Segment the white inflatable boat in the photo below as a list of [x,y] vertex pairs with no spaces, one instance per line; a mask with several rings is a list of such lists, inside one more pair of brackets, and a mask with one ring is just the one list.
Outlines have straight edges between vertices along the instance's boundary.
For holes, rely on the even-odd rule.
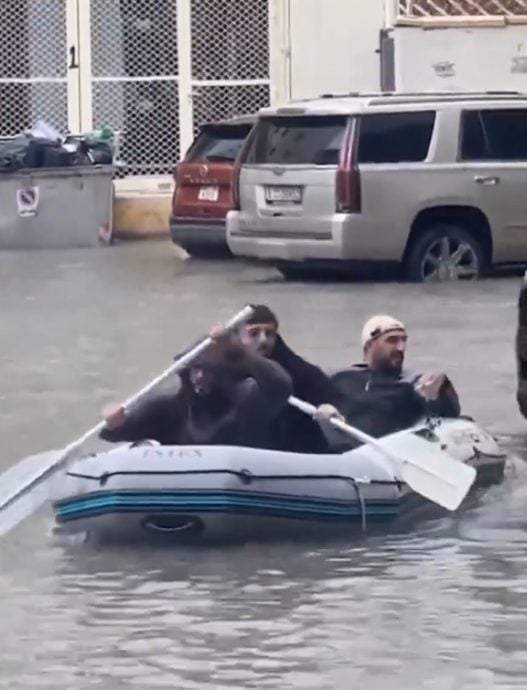
[[[393,467],[378,450],[366,445],[339,455],[306,455],[233,447],[170,447],[144,442],[137,445],[122,445],[105,452],[82,458],[71,465],[55,485],[53,509],[60,532],[86,533],[99,538],[122,541],[159,538],[188,542],[259,540],[313,536],[331,537],[387,527],[406,517],[435,511],[436,506],[411,490],[396,474]],[[478,474],[470,493],[502,481],[506,457],[494,439],[467,418],[426,422],[384,439],[390,450],[401,454],[411,446],[412,435],[416,434],[455,458],[473,466]]]

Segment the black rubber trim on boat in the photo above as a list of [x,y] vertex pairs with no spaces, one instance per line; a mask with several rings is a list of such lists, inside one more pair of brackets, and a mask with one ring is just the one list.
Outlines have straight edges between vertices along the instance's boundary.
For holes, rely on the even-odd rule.
[[[200,470],[177,470],[157,471],[153,470],[137,471],[128,471],[124,470],[109,473],[105,473],[99,476],[90,475],[74,472],[68,472],[67,476],[99,482],[100,486],[104,486],[110,478],[118,476],[183,476],[206,475],[228,474],[236,477],[244,483],[257,480],[339,480],[357,483],[361,483],[361,480],[350,476],[342,475],[302,474],[304,475],[294,474],[288,475],[284,474],[276,475],[271,474],[267,475],[258,475],[250,473],[245,469],[240,470],[220,469]],[[396,480],[377,480],[373,479],[367,481],[368,484],[401,486],[403,483]]]

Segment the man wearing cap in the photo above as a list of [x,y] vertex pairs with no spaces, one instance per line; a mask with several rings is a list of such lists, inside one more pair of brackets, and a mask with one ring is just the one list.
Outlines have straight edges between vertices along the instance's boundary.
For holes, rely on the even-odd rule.
[[333,376],[331,380],[341,395],[340,409],[351,423],[374,436],[379,436],[411,426],[420,417],[426,415],[448,417],[457,417],[461,413],[458,396],[448,377],[443,372],[431,372],[421,375],[406,371],[403,366],[408,337],[405,325],[390,315],[377,315],[367,321],[362,330],[363,362]]
[[279,332],[279,325],[277,315],[265,304],[252,305],[253,313],[251,317],[241,329],[240,336],[243,343],[281,366],[291,377],[293,384],[293,394],[318,407],[315,421],[291,406],[284,407],[272,423],[272,440],[271,449],[302,453],[326,453],[330,451],[328,443],[318,421],[334,416],[342,417],[336,408],[338,395],[329,378],[320,368],[308,362],[293,351],[285,342]]

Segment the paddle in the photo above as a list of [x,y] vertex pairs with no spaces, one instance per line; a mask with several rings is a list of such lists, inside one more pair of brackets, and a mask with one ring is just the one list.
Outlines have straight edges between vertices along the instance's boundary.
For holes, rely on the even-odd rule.
[[[336,418],[330,418],[330,422],[336,428],[356,439],[370,445],[383,454],[394,466],[394,474],[407,483],[412,490],[451,511],[456,510],[468,492],[476,477],[476,470],[472,467],[456,460],[442,450],[438,450],[428,441],[414,434],[408,434],[400,439],[396,445],[403,447],[404,458],[398,450],[395,455],[386,447],[385,443]],[[316,407],[291,395],[288,403],[312,417],[316,412]]]
[[[106,424],[106,420],[101,421],[63,449],[58,451],[52,451],[27,457],[0,475],[0,535],[5,534],[20,522],[38,509],[47,499],[47,491],[36,490],[37,485],[66,463],[71,457],[86,441],[100,433]],[[203,341],[177,359],[158,376],[122,404],[122,409],[126,411],[142,397],[169,376],[184,368],[211,345],[213,339],[206,337]],[[231,319],[225,326],[226,330],[232,330],[246,321],[252,315],[253,307],[247,306]]]

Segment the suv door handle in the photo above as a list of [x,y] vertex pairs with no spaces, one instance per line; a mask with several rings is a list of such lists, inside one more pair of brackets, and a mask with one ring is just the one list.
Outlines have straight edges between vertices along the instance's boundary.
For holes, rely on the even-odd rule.
[[489,185],[495,185],[499,183],[500,182],[500,178],[499,177],[487,176],[475,176],[474,179],[475,182],[480,184]]

